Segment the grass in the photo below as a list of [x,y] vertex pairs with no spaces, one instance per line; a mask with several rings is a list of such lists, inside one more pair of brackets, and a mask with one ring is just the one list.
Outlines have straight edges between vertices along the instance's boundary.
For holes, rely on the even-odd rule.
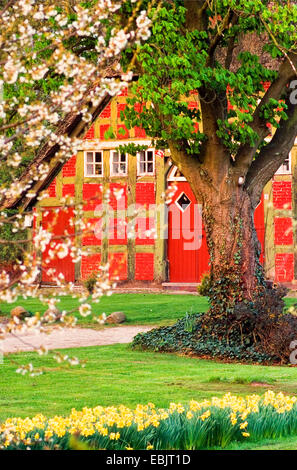
[[216,396],[221,396],[228,392],[239,395],[262,393],[268,389],[296,395],[297,383],[297,367],[276,367],[221,363],[212,361],[166,354],[132,351],[129,346],[116,344],[112,346],[89,347],[62,351],[70,355],[78,355],[80,359],[88,359],[85,369],[78,366],[67,369],[56,365],[55,369],[38,377],[21,376],[15,373],[15,366],[9,359],[22,363],[34,362],[35,366],[49,367],[54,364],[50,358],[32,353],[13,354],[5,357],[0,376],[0,421],[9,416],[32,416],[40,411],[49,416],[69,413],[72,407],[79,409],[85,406],[93,407],[99,404],[105,406],[123,404],[132,408],[139,403],[153,402],[159,407],[167,407],[171,401],[186,402],[191,399],[199,400]]
[[[109,314],[115,311],[122,311],[126,314],[127,320],[126,324],[133,325],[147,324],[160,325],[168,325],[173,323],[178,319],[185,315],[186,312],[191,313],[207,311],[208,305],[208,298],[186,294],[177,295],[171,294],[114,294],[109,297],[104,296],[98,304],[93,304],[93,313],[99,315],[103,313]],[[33,313],[39,312],[44,313],[48,306],[42,304],[39,300],[30,298],[28,299],[21,299],[12,304],[1,303],[0,308],[2,315],[7,316],[15,306],[20,305]],[[78,300],[69,296],[61,297],[61,301],[58,305],[59,310],[71,310],[79,305]],[[91,326],[89,317],[82,318],[77,312],[78,323],[81,325]]]
[[[63,350],[64,354],[74,355],[87,360],[85,369],[79,366],[68,369],[55,363],[48,357],[40,357],[33,353],[7,354],[1,367],[0,382],[0,421],[10,416],[32,416],[39,412],[49,416],[68,414],[73,407],[80,409],[86,406],[92,407],[99,404],[104,406],[124,404],[132,408],[139,403],[153,402],[159,407],[167,407],[171,401],[186,403],[191,399],[200,400],[214,396],[221,396],[228,392],[238,395],[243,395],[257,393],[261,394],[268,389],[296,395],[297,386],[297,368],[224,363],[194,358],[148,352],[132,351],[129,346],[120,344],[111,346],[87,347],[76,349]],[[95,313],[100,314],[104,312],[108,314],[114,311],[124,311],[127,317],[127,324],[134,325],[144,324],[161,325],[171,324],[188,312],[207,311],[208,303],[207,298],[190,295],[158,294],[114,294],[95,305]],[[247,442],[239,445],[233,445],[232,449],[297,449],[297,436],[276,441],[262,441],[256,444]],[[54,369],[38,377],[21,376],[15,373],[16,365],[12,360],[22,365],[32,361],[36,367],[43,366]],[[3,315],[7,315],[14,306],[21,305],[33,312],[44,312],[46,307],[34,299],[19,300],[14,304],[1,304],[0,309]],[[69,296],[64,296],[59,306],[60,309],[72,309],[77,301]],[[79,317],[79,324],[90,327],[89,319]],[[296,303],[296,299],[286,298],[286,305],[290,306]]]

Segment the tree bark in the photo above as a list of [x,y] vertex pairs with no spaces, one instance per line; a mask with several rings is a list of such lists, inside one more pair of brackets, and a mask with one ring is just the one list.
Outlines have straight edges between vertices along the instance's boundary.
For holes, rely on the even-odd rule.
[[222,198],[220,194],[205,190],[202,204],[203,222],[206,234],[211,266],[210,273],[212,286],[210,299],[213,306],[231,308],[237,303],[245,300],[254,301],[260,291],[264,286],[264,272],[259,260],[261,250],[254,224],[254,212],[249,195],[242,187],[229,188],[229,198]]
[[211,305],[218,310],[228,312],[238,302],[255,300],[261,290],[265,289],[264,270],[259,260],[261,252],[261,248],[254,225],[254,207],[249,193],[238,177],[237,168],[232,169],[228,155],[225,156],[225,165],[222,158],[222,166],[210,168],[196,164],[192,160],[191,164],[186,164],[191,159],[187,156],[182,157],[183,152],[177,150],[171,145],[171,155],[175,164],[179,166],[190,185],[198,202],[202,205],[202,216],[210,259],[210,275],[212,288],[210,294]]

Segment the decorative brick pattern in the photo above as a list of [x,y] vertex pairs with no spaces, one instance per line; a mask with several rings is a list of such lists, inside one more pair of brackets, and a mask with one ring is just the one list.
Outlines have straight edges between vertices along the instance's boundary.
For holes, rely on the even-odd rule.
[[136,204],[143,205],[155,204],[155,187],[154,183],[149,182],[147,183],[136,183]]
[[109,278],[112,280],[126,280],[127,278],[127,254],[125,253],[110,253],[109,256]]
[[101,113],[100,116],[100,118],[110,118],[111,116],[111,104],[108,104]]
[[62,190],[62,195],[63,197],[68,196],[74,197],[75,195],[75,185],[73,184],[64,184]]
[[54,179],[48,187],[47,190],[47,194],[48,192],[49,197],[56,197],[56,179]]
[[154,276],[154,254],[152,253],[136,253],[135,258],[135,280],[153,280]]
[[88,203],[84,206],[84,211],[90,211],[95,209],[98,205],[102,204],[102,185],[90,183],[87,183],[83,184],[83,200]]
[[279,253],[275,255],[275,281],[278,282],[291,282],[294,278],[294,254],[292,253]]
[[273,200],[274,208],[277,209],[291,209],[292,207],[292,183],[289,181],[274,181],[272,186],[273,188]]
[[97,253],[89,256],[82,256],[81,265],[81,275],[82,279],[86,279],[87,278],[94,272],[98,272],[100,266],[101,260],[101,253]]
[[94,125],[92,125],[90,129],[87,132],[84,137],[84,139],[94,139]]
[[288,217],[275,217],[274,222],[274,240],[276,245],[292,245],[293,243],[293,235],[292,222],[292,218]]
[[76,170],[76,157],[74,154],[63,167],[63,177],[71,177],[75,176]]

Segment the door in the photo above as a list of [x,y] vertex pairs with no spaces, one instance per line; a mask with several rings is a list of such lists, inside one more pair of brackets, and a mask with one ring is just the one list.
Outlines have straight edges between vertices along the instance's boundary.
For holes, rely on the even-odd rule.
[[[177,189],[169,206],[168,219],[168,252],[169,274],[170,282],[198,282],[201,275],[201,270],[208,259],[208,254],[206,249],[205,237],[203,237],[201,212],[201,205],[197,204],[195,197],[187,181],[175,183],[178,189]],[[198,261],[203,259],[203,263]]]
[[[72,242],[74,242],[74,235],[75,231],[74,224],[72,224],[74,217],[73,209],[70,208],[66,209],[61,209],[56,213],[57,208],[48,208],[43,212],[42,219],[42,225],[43,229],[48,231],[53,234],[54,239],[49,243],[43,253],[42,274],[42,283],[53,283],[56,276],[62,273],[66,282],[75,282],[75,265],[69,251],[65,257],[60,258],[56,255],[50,260],[49,253],[50,248],[57,244],[65,242],[69,237]],[[50,270],[51,268],[55,269],[55,276],[51,275]]]

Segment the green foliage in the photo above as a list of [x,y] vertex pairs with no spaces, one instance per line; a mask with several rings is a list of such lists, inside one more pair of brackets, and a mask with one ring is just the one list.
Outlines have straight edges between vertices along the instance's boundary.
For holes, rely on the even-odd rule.
[[[0,239],[4,241],[7,240],[7,244],[5,243],[0,243],[0,263],[14,263],[18,260],[22,261],[24,252],[28,247],[23,243],[10,243],[14,240],[26,240],[29,235],[28,230],[22,230],[14,231],[13,224],[5,222],[0,224]],[[7,212],[8,217],[16,213],[12,210]]]
[[149,350],[157,352],[174,352],[218,359],[265,363],[270,361],[271,357],[267,354],[258,352],[254,346],[248,346],[241,344],[240,335],[228,342],[227,338],[219,339],[211,330],[205,331],[203,328],[204,314],[192,314],[192,327],[189,332],[188,325],[189,319],[182,318],[175,325],[161,328],[154,329],[146,333],[138,334],[134,339],[132,345],[133,349],[138,349]]
[[97,281],[98,281],[98,273],[93,272],[87,279],[85,279],[83,283],[87,290],[88,290],[89,294],[92,294]]
[[202,276],[201,283],[198,285],[197,290],[199,294],[200,295],[205,296],[209,296],[211,285],[210,274],[206,273]]
[[286,292],[282,289],[272,289],[260,294],[256,301],[247,303],[242,302],[235,304],[233,310],[224,315],[218,316],[212,308],[205,314],[194,314],[191,324],[191,328],[188,328],[189,318],[185,317],[172,326],[153,330],[147,333],[138,335],[134,338],[133,347],[137,348],[163,352],[178,352],[194,354],[198,356],[214,357],[226,360],[253,361],[261,363],[289,363],[290,345],[297,337],[297,317],[289,313],[283,313],[284,307],[283,297]]
[[[198,155],[205,138],[203,132],[194,133],[194,122],[201,122],[200,109],[188,109],[186,99],[189,98],[192,90],[199,90],[200,98],[211,107],[214,98],[218,98],[222,109],[221,116],[218,120],[217,134],[222,140],[223,144],[234,156],[242,144],[259,145],[257,133],[251,128],[252,116],[257,106],[259,97],[264,92],[263,83],[273,81],[277,76],[277,72],[270,67],[262,63],[258,54],[239,49],[236,69],[226,67],[222,60],[211,59],[209,55],[210,45],[216,40],[223,22],[231,10],[238,20],[224,28],[220,46],[222,50],[227,49],[230,39],[234,39],[234,44],[238,45],[243,37],[253,34],[262,42],[263,50],[273,57],[284,56],[285,51],[292,50],[296,47],[296,31],[297,5],[292,3],[260,1],[256,0],[242,1],[217,1],[209,4],[207,11],[208,21],[204,22],[203,29],[188,30],[185,26],[186,9],[178,2],[163,2],[162,6],[152,9],[150,15],[153,20],[151,36],[145,44],[138,46],[137,61],[141,66],[141,74],[137,68],[139,77],[132,87],[134,97],[127,100],[129,104],[123,113],[126,127],[140,126],[144,128],[147,134],[155,138],[154,145],[164,147],[169,140],[179,142],[184,139],[189,143],[188,153]],[[263,112],[268,123],[276,126],[279,119],[286,117],[285,109],[280,111],[278,102],[271,102]],[[126,51],[122,59],[124,69],[132,55],[132,49]],[[227,98],[232,108],[227,109]],[[267,35],[263,41],[263,33]]]
[[[262,399],[257,402],[257,408],[249,412],[246,419],[240,411],[235,409],[230,405],[217,406],[215,403],[205,404],[195,409],[193,403],[185,406],[177,405],[176,409],[172,408],[161,410],[166,416],[161,419],[157,426],[150,424],[142,430],[137,430],[137,425],[133,420],[130,426],[125,425],[119,428],[116,424],[106,425],[107,435],[95,430],[88,419],[84,418],[88,425],[86,435],[78,434],[74,435],[69,432],[59,437],[57,431],[49,440],[45,435],[47,426],[43,427],[36,426],[33,430],[25,433],[25,439],[12,441],[5,450],[27,450],[29,445],[32,450],[103,450],[124,450],[128,448],[135,450],[144,450],[148,448],[155,450],[188,450],[207,449],[216,447],[225,448],[231,444],[247,441],[255,443],[265,439],[278,439],[288,436],[297,436],[297,406],[295,402],[289,410],[281,412],[273,405]],[[115,440],[110,438],[111,433],[119,433],[119,438]],[[95,417],[92,422],[97,422]],[[229,417],[233,416],[233,422]]]

